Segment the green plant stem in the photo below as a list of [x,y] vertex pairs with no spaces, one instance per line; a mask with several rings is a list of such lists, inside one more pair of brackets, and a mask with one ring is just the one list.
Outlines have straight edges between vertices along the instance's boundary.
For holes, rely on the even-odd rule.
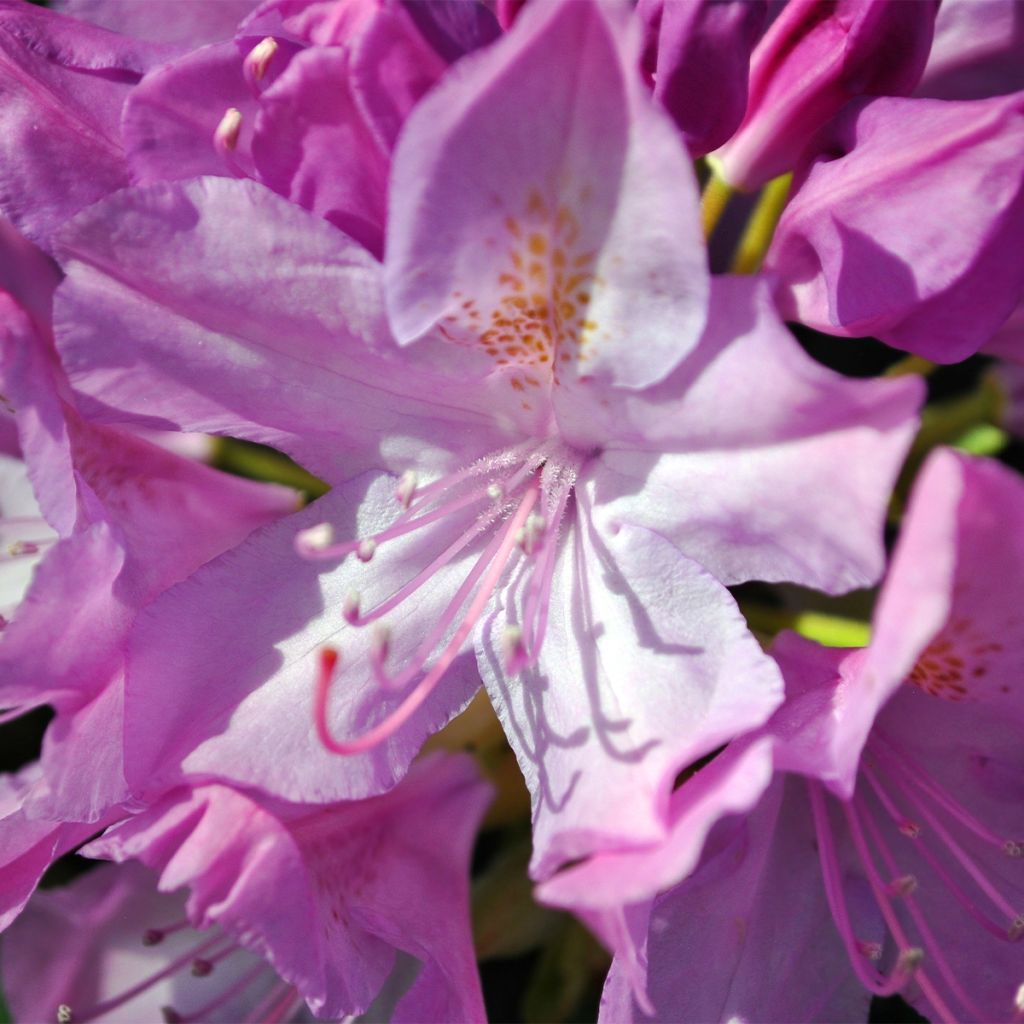
[[742,274],[754,274],[760,269],[787,201],[792,180],[792,174],[787,174],[774,179],[765,186],[759,198],[735,253],[731,268],[732,272]]

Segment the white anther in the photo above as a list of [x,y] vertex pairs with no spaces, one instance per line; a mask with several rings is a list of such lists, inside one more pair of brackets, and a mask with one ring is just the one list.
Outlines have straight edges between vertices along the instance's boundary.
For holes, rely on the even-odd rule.
[[506,671],[512,672],[514,668],[514,661],[523,651],[523,631],[518,625],[507,625],[502,634],[501,644],[503,658]]
[[869,960],[876,962],[880,960],[883,952],[882,945],[878,942],[862,940],[858,940],[857,945],[860,952]]
[[233,152],[237,146],[242,120],[241,112],[236,108],[227,108],[214,133],[214,144],[218,149]]
[[516,541],[527,556],[533,554],[542,538],[548,522],[541,514],[530,514],[522,528],[516,533]]
[[400,478],[396,488],[396,497],[400,504],[405,508],[409,508],[415,495],[418,484],[418,474],[413,470],[406,470]]
[[919,947],[910,947],[901,951],[898,957],[897,964],[897,969],[906,974],[913,974],[920,966],[924,960],[924,951]]
[[37,545],[27,541],[16,541],[7,546],[8,555],[14,557],[27,554],[33,554],[37,553],[39,549]]
[[368,562],[372,559],[377,548],[377,543],[373,538],[368,538],[360,541],[356,551],[357,556],[361,562]]
[[908,874],[893,880],[890,885],[890,890],[893,895],[904,898],[908,897],[916,891],[918,884],[916,877],[910,874]]
[[494,502],[498,502],[502,500],[505,494],[503,486],[497,483],[491,483],[487,489],[487,496]]
[[354,625],[358,622],[360,611],[360,596],[359,592],[353,590],[348,593],[343,602],[342,610],[344,619],[350,624]]
[[1020,1014],[1024,1014],[1024,984],[1021,984],[1018,988],[1014,999],[1015,1007],[1019,1015]]
[[60,1004],[57,1009],[56,1017],[58,1024],[70,1024],[73,1020],[73,1016],[71,1008],[66,1004]]
[[296,535],[296,545],[300,550],[315,552],[323,551],[333,543],[334,533],[332,526],[325,522],[300,531]]
[[277,51],[278,47],[277,41],[271,37],[264,37],[250,52],[245,61],[246,68],[256,82],[261,81],[265,75],[270,63]]

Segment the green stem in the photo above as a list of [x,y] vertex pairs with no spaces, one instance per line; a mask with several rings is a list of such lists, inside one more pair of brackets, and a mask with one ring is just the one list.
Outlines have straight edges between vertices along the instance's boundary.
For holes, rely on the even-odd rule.
[[870,642],[871,628],[869,623],[858,620],[811,611],[797,611],[742,601],[741,609],[752,629],[765,634],[774,635],[784,629],[790,629],[825,646],[836,647],[864,647]]
[[754,274],[760,269],[787,201],[792,180],[792,174],[786,174],[774,179],[763,189],[735,253],[731,269],[735,274]]
[[733,188],[722,178],[712,172],[701,198],[702,219],[705,238],[710,238],[733,194]]

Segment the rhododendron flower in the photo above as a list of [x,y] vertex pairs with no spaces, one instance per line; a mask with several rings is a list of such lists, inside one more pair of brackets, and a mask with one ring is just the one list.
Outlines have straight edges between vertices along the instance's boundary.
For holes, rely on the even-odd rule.
[[[370,795],[392,786],[424,739],[467,703],[483,675],[535,794],[535,871],[603,846],[648,842],[664,834],[664,809],[677,769],[765,719],[779,700],[779,681],[722,585],[750,578],[789,579],[835,591],[866,584],[881,572],[880,526],[887,492],[910,436],[919,390],[913,381],[849,382],[811,363],[780,324],[759,281],[708,280],[689,156],[639,78],[626,12],[573,3],[526,7],[505,39],[458,66],[411,114],[396,150],[384,267],[332,226],[250,183],[212,179],[126,191],[88,210],[63,234],[60,349],[91,416],[236,435],[276,445],[337,486],[291,522],[269,529],[149,607],[135,633],[126,708],[129,777],[139,795],[187,772],[229,779],[301,801]],[[315,708],[311,693],[323,643],[341,650],[333,692],[329,651]],[[823,497],[812,513],[800,501],[809,488]],[[343,766],[324,747],[354,755]]]
[[[0,708],[5,719],[49,703],[58,713],[47,733],[42,762],[47,785],[36,786],[31,798],[35,814],[54,819],[94,820],[126,795],[121,763],[122,675],[125,639],[134,614],[155,595],[252,531],[294,507],[294,495],[285,489],[239,480],[175,455],[127,431],[95,424],[80,415],[53,349],[48,310],[58,275],[50,259],[8,230],[0,234],[0,253],[5,261],[0,276],[0,384],[16,421],[20,444],[42,519],[17,525],[22,532],[9,556],[23,559],[44,552],[20,605],[0,638]],[[82,773],[78,757],[87,757],[91,771]]]
[[[81,978],[83,954],[94,960],[111,956],[108,941],[127,932],[154,945],[185,929],[217,929],[212,936],[191,936],[189,951],[178,934],[171,970],[152,971],[150,985],[175,976],[198,958],[215,976],[205,988],[214,999],[241,995],[233,985],[239,975],[266,992],[268,970],[240,951],[247,950],[266,960],[285,983],[274,981],[275,1000],[294,1007],[297,992],[318,1016],[332,1018],[366,1011],[392,973],[399,950],[422,964],[418,971],[408,969],[392,1020],[483,1021],[484,1012],[469,929],[468,868],[475,832],[490,795],[471,758],[436,754],[417,763],[400,786],[383,796],[358,803],[304,806],[264,801],[220,785],[199,785],[170,792],[140,814],[114,826],[84,849],[85,855],[140,862],[158,872],[160,891],[189,890],[184,917],[176,909],[158,917],[143,890],[153,884],[144,873],[90,875],[67,891],[38,901],[51,913],[82,915],[75,928],[58,939],[66,948],[53,958],[60,966],[34,986],[18,985],[12,995],[35,1007],[71,1006],[73,1020],[106,1019],[122,1007],[138,1020],[140,987],[152,999],[151,987],[127,976],[112,963],[98,992],[96,973]],[[30,912],[12,928],[4,942],[5,975],[18,978],[20,967],[43,942],[54,943],[53,926]],[[221,961],[234,963],[228,978],[216,983]],[[187,1019],[207,1019],[200,1010],[191,1009]],[[119,910],[128,920],[112,919]]]
[[783,214],[765,265],[781,279],[777,299],[783,315],[830,333],[848,336],[873,335],[892,345],[944,363],[961,360],[977,351],[1010,315],[1024,293],[1024,266],[1014,256],[1024,223],[1024,92],[1012,96],[964,102],[912,99],[884,99],[850,105],[819,138],[815,148],[822,154],[800,177],[795,194]]
[[753,51],[751,59],[749,99],[743,121],[731,139],[713,155],[715,166],[723,178],[733,186],[751,190],[794,168],[812,135],[853,99],[861,96],[910,94],[919,81],[929,53],[938,3],[927,0],[907,4],[901,0],[840,0],[836,3],[823,3],[818,0],[789,0]]
[[[608,1020],[637,1019],[630,988],[663,1019],[766,1017],[795,1020],[850,1019],[863,1001],[856,988],[882,996],[899,991],[934,1020],[1004,1020],[1019,1012],[1020,938],[1024,932],[1024,891],[1019,872],[1024,849],[1021,675],[1024,658],[1024,621],[1018,612],[1024,573],[1024,484],[996,465],[943,451],[922,471],[877,609],[871,646],[851,652],[824,648],[787,633],[772,648],[786,676],[787,700],[764,730],[735,745],[681,786],[677,799],[689,808],[674,836],[659,849],[601,856],[546,883],[542,896],[597,917],[620,954],[607,984],[604,1011]],[[694,868],[694,828],[699,841],[718,820],[698,873],[652,901],[642,895],[644,887],[669,885]],[[719,820],[754,804],[773,767],[781,773],[746,822]],[[704,981],[684,987],[678,973],[679,956],[688,953]],[[615,903],[616,879],[632,904]],[[808,893],[812,873],[824,882],[820,892]]]

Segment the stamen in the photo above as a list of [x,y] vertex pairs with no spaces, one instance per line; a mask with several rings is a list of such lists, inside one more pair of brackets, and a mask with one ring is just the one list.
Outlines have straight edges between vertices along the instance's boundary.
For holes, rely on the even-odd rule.
[[[515,544],[515,533],[525,522],[538,498],[539,491],[535,483],[527,491],[516,512],[502,532],[496,538],[497,550],[492,552],[493,542],[458,592],[425,644],[430,644],[426,657],[437,643],[436,634],[440,629],[442,636],[467,596],[482,565],[487,567],[478,590],[458,627],[434,664],[396,710],[359,738],[340,742],[331,735],[327,721],[327,702],[337,656],[328,649],[322,653],[315,705],[315,723],[321,741],[327,749],[340,754],[354,754],[370,749],[390,736],[406,722],[430,695],[455,658],[474,627],[502,576]],[[410,667],[417,672],[422,662],[418,655]],[[391,685],[399,685],[396,679]]]
[[252,48],[243,63],[243,72],[251,88],[256,92],[256,86],[265,76],[270,63],[278,49],[278,42],[272,37],[266,37]]
[[868,959],[876,963],[881,960],[883,949],[880,943],[872,941],[858,940],[856,944],[861,953]]
[[[913,896],[908,896],[905,904],[912,920],[918,929],[936,965],[940,975],[971,1016],[981,1021],[983,1015],[960,984],[956,975],[942,954],[941,946],[936,939]],[[865,812],[862,818],[881,856],[887,870],[894,873],[897,869],[896,861],[884,840],[881,830],[870,813]]]
[[58,1024],[72,1024],[73,1018],[73,1014],[71,1008],[66,1004],[62,1004],[58,1006],[56,1017]]
[[881,761],[886,761],[891,772],[909,780],[919,789],[933,798],[935,802],[969,830],[985,841],[1004,850],[1010,856],[1021,856],[1024,852],[1021,844],[996,835],[941,786],[934,781],[915,761],[907,757],[883,735],[877,735],[872,737],[872,753]]
[[396,488],[396,497],[399,502],[405,509],[409,508],[415,495],[418,482],[418,474],[413,470],[407,470],[402,475]]
[[916,890],[918,886],[918,881],[914,875],[908,874],[892,880],[888,888],[890,893],[894,896],[905,899],[912,895]]
[[488,486],[486,492],[491,501],[496,503],[502,501],[506,495],[504,489],[499,483],[493,483]]
[[514,625],[507,625],[503,632],[501,645],[504,665],[508,674],[513,676],[518,670],[518,665],[525,660],[525,650],[523,646],[523,633],[521,627]]
[[237,108],[231,107],[226,110],[215,130],[213,138],[214,145],[220,155],[226,158],[235,151],[238,142],[242,120],[241,112]]
[[200,1024],[205,1021],[209,1021],[213,1012],[235,997],[260,977],[268,972],[268,966],[261,962],[243,974],[230,986],[206,1004],[184,1016],[178,1018],[181,1024]]
[[173,975],[212,948],[223,942],[223,935],[215,934],[207,940],[191,950],[183,954],[160,970],[118,995],[96,1005],[82,1015],[75,1018],[76,1024],[84,1024],[106,1015],[135,998],[162,980]]
[[372,560],[377,548],[377,542],[370,537],[359,542],[356,551],[357,557],[361,562],[366,563]]
[[847,951],[848,960],[862,985],[874,994],[882,997],[893,995],[901,989],[905,978],[894,970],[887,979],[875,971],[869,971],[861,954],[862,940],[858,940],[852,928],[844,894],[831,826],[822,787],[819,783],[808,779],[807,783],[818,846],[819,857],[827,900],[835,924]]
[[[919,947],[912,945],[887,896],[886,890],[869,849],[855,802],[844,802],[841,805],[850,828],[851,835],[861,863],[864,868],[876,902],[889,929],[901,950],[892,976],[902,973],[905,981],[909,976],[908,972],[913,974],[922,992],[932,1004],[939,1018],[947,1024],[956,1024],[957,1019],[940,995],[924,971],[919,970],[923,954]],[[955,991],[956,979],[939,954],[938,947],[933,943],[930,948],[936,959],[940,974]],[[913,901],[908,901],[908,907],[914,907]],[[920,929],[921,925],[915,915],[915,921]]]
[[[996,921],[983,911],[932,852],[927,842],[918,845],[917,852],[932,869],[958,902],[979,925],[995,937],[1005,940],[1009,937],[1005,923]],[[888,815],[895,822],[901,821],[901,815],[890,799],[873,769],[866,764],[862,764],[861,771]]]
[[330,523],[324,522],[300,531],[295,535],[295,546],[299,554],[308,555],[315,555],[329,548],[334,543],[334,531]]
[[1021,984],[1016,993],[1014,1001],[1015,1007],[1018,1014],[1024,1014],[1024,984]]
[[190,927],[190,922],[186,918],[166,926],[158,928],[148,928],[143,932],[141,940],[143,946],[153,946],[163,942],[166,937],[186,927]]
[[360,594],[356,591],[351,591],[345,598],[343,602],[342,611],[344,619],[351,625],[355,625],[359,624],[360,612]]

